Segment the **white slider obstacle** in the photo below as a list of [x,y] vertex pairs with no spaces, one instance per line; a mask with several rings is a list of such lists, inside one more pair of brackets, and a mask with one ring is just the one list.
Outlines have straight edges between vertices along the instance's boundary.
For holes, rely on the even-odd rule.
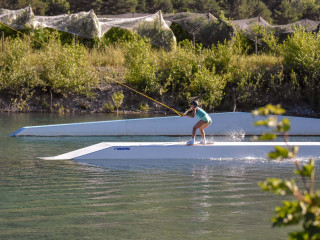
[[[101,160],[132,159],[215,159],[246,159],[250,158],[259,159],[266,159],[266,154],[274,149],[275,146],[285,146],[285,143],[281,142],[216,142],[212,144],[202,145],[198,144],[194,145],[186,145],[185,143],[173,142],[103,142],[94,145],[56,156],[52,157],[45,157],[40,159],[49,160],[88,160],[87,163],[90,163],[90,160]],[[320,142],[293,142],[289,145],[299,147],[298,158],[320,158]]]
[[[193,126],[198,120],[197,118],[193,119],[186,117],[181,117],[175,116],[173,117],[165,117],[149,118],[131,119],[111,121],[89,122],[80,123],[64,124],[37,126],[23,127],[10,135],[11,136],[97,136],[149,136],[175,136],[190,135]],[[268,129],[264,127],[255,127],[253,123],[262,118],[254,118],[251,113],[235,112],[230,113],[219,113],[209,114],[214,122],[206,130],[206,135],[217,135],[226,136],[241,132],[248,136],[256,135],[260,135]],[[292,136],[320,136],[320,119],[295,117],[289,117],[292,127],[288,133]]]

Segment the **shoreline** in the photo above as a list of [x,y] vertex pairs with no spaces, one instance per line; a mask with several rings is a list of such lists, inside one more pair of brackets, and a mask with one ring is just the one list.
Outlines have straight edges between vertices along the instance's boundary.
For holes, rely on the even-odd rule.
[[[103,88],[99,88],[92,90],[93,96],[87,96],[71,93],[67,95],[53,95],[51,100],[49,93],[38,92],[35,90],[29,97],[28,95],[14,96],[2,94],[0,97],[0,113],[4,112],[11,113],[48,113],[67,114],[74,113],[85,114],[108,113],[117,113],[113,103],[112,96],[114,92],[122,91],[124,95],[123,103],[119,109],[118,114],[141,114],[165,116],[173,116],[178,115],[172,111],[162,106],[124,88],[120,86],[109,85]],[[292,103],[280,103],[286,111],[285,116],[316,118],[320,118],[320,113],[314,112],[307,103],[300,103],[298,104],[290,102]],[[162,100],[158,100],[183,113],[186,109],[178,105],[179,105],[172,96],[169,95],[165,96],[161,96]],[[249,107],[237,106],[235,112],[249,112],[261,106],[253,107]],[[207,110],[207,112],[212,113],[233,112],[233,109],[214,109],[214,111]],[[144,108],[140,108],[141,104]]]
[[[169,116],[178,116],[178,115],[169,110],[167,111],[158,111],[154,110],[144,111],[124,110],[120,109],[117,113],[117,111],[111,111],[105,112],[107,111],[91,110],[75,110],[71,111],[67,110],[62,112],[58,110],[54,111],[20,111],[6,110],[0,109],[0,113],[13,113],[11,114],[20,113],[26,113],[53,114],[63,115],[74,114],[106,114],[127,115],[137,115],[164,116],[162,117]],[[287,110],[285,114],[282,115],[285,116],[299,117],[310,118],[320,118],[320,114],[314,113],[307,114],[304,112],[298,112],[295,110]],[[216,111],[212,112],[207,112],[210,113],[221,113],[232,112],[234,111]],[[244,111],[239,110],[235,111],[234,112],[251,112],[249,111]]]

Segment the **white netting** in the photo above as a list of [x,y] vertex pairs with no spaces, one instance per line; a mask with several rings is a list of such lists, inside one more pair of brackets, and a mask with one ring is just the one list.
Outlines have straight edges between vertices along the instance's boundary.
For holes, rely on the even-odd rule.
[[316,21],[307,19],[303,19],[296,22],[290,24],[284,25],[274,25],[273,27],[274,29],[279,31],[280,30],[285,34],[289,34],[294,32],[295,27],[300,26],[304,27],[307,31],[318,31],[319,29],[318,30],[320,22],[320,21]]
[[271,25],[261,17],[255,17],[257,18],[244,19],[240,20],[236,20],[232,21],[234,25],[235,25],[240,29],[244,31],[251,31],[253,26],[257,26],[270,27]]
[[263,27],[269,31],[270,30],[272,26],[266,21],[261,17],[259,15],[259,17],[247,19],[237,20],[232,21],[232,24],[249,39],[253,41],[258,41],[259,45],[260,44],[264,43],[261,40],[261,34],[259,34],[259,29],[257,28]]
[[126,29],[137,33],[144,37],[150,38],[152,43],[157,46],[170,47],[171,41],[175,42],[176,40],[174,35],[162,16],[161,10],[154,14],[130,18],[126,17],[97,17],[93,10],[89,12],[82,12],[74,14],[67,14],[55,16],[34,16],[31,7],[29,7],[19,10],[12,10],[0,9],[0,21],[5,24],[15,29],[20,30],[24,29],[25,27],[40,28],[51,28],[66,32],[86,38],[100,38],[113,27]]
[[161,12],[158,12],[158,13],[150,15],[140,17],[124,18],[106,18],[98,17],[99,21],[101,30],[101,34],[103,35],[109,30],[113,27],[116,27],[125,29],[133,31],[137,31],[142,22],[151,22],[158,21],[160,25],[159,26],[164,28],[165,29],[169,29],[168,25],[164,22]]
[[30,27],[30,28],[34,27],[34,15],[31,7],[29,5],[29,7],[22,9],[18,10],[14,10],[0,9],[0,21],[13,28],[18,30],[22,30],[26,27]]
[[55,29],[66,32],[86,38],[91,38],[100,37],[101,33],[98,20],[94,12],[92,10],[89,12],[81,12],[76,14],[52,16],[51,17],[43,16],[35,16],[34,26],[40,28],[44,28],[46,27]]
[[271,25],[260,17],[232,21],[231,25],[226,21],[216,18],[209,13],[186,13],[168,14],[163,18],[161,11],[154,14],[141,14],[133,13],[111,16],[110,15],[97,17],[93,10],[89,12],[82,12],[74,14],[68,14],[56,16],[34,16],[31,6],[18,10],[12,10],[0,9],[0,22],[18,30],[22,30],[27,27],[34,28],[51,28],[66,32],[86,38],[100,38],[113,27],[126,29],[135,32],[144,37],[150,38],[153,45],[169,48],[172,42],[177,41],[169,26],[174,23],[178,25],[188,33],[206,46],[210,46],[218,41],[222,42],[226,39],[230,38],[235,30],[234,26],[245,34],[248,38],[252,39],[257,36],[254,30],[255,26],[261,26],[265,27],[269,30],[273,29],[280,37],[286,36],[294,31],[294,26],[300,25],[304,27],[309,31],[319,31],[319,26],[320,22],[306,19],[287,25]]
[[173,33],[163,18],[161,11],[150,15],[146,15],[138,17],[125,17],[127,18],[115,17],[112,18],[108,17],[100,17],[98,18],[100,26],[101,36],[102,36],[112,28],[114,27],[121,28],[136,32],[141,36],[151,39],[151,43],[156,46],[161,46],[166,48],[170,48],[171,42],[176,42],[176,39]]
[[199,27],[205,23],[207,23],[211,21],[214,21],[219,20],[216,17],[209,13],[203,14],[205,13],[177,13],[175,14],[167,14],[165,15],[165,19],[169,25],[169,27],[172,23],[176,23],[184,27],[184,29],[188,31],[189,32],[193,31],[193,27],[191,26],[190,25],[191,22],[197,21],[201,24],[198,24],[198,28]]
[[163,17],[170,25],[172,27],[174,23],[182,28],[187,32],[199,42],[201,42],[204,46],[209,47],[213,44],[218,42],[222,42],[226,39],[230,39],[235,29],[225,21],[217,18],[209,13],[178,13],[176,14],[167,14]]
[[256,17],[258,18],[253,18],[233,21],[233,24],[247,36],[248,38],[253,40],[256,35],[257,37],[257,35],[254,30],[255,27],[260,26],[264,27],[267,31],[269,31],[273,30],[276,36],[283,40],[284,39],[289,35],[287,34],[292,34],[297,26],[301,26],[305,28],[306,31],[310,31],[317,32],[319,31],[320,21],[315,21],[307,19],[303,19],[293,23],[284,25],[271,25],[261,17]]

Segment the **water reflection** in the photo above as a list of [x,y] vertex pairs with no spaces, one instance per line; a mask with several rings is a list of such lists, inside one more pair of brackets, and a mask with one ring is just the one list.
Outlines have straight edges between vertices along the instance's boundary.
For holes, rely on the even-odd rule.
[[[73,161],[45,161],[37,159],[38,156],[48,156],[65,152],[102,141],[151,141],[153,137],[87,138],[11,138],[6,136],[21,126],[54,123],[66,121],[97,120],[101,116],[96,117],[82,115],[69,118],[43,114],[26,115],[20,114],[0,114],[0,239],[150,239],[253,239],[265,240],[274,239],[286,239],[288,229],[271,229],[270,219],[275,206],[283,199],[261,191],[256,183],[270,177],[292,178],[295,165],[291,162],[262,161],[257,159],[235,160],[178,160],[174,159],[134,160],[109,160],[102,163],[97,161],[93,166]],[[160,141],[183,141],[184,138],[159,137]],[[316,169],[320,169],[318,160]],[[101,119],[107,118],[104,114]]]

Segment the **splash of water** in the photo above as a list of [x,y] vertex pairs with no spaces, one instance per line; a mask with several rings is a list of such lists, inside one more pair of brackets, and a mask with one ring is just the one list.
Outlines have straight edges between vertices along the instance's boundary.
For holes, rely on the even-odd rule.
[[238,131],[234,131],[229,134],[228,141],[233,142],[240,142],[244,140],[245,136],[245,132],[242,130]]

